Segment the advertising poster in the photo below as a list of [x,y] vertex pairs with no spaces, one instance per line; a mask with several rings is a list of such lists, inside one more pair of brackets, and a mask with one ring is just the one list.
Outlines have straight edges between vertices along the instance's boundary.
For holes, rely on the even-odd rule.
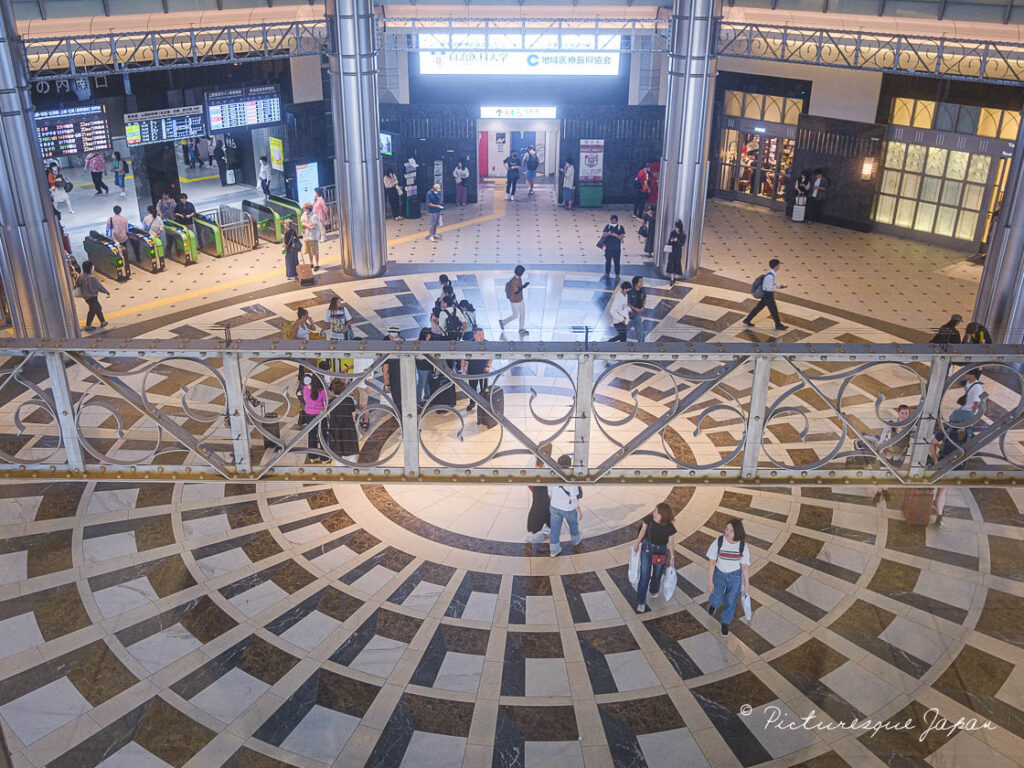
[[280,138],[269,137],[270,159],[270,165],[273,170],[284,171],[283,142]]
[[598,183],[603,181],[603,166],[604,140],[598,139],[580,139],[579,182],[587,182]]

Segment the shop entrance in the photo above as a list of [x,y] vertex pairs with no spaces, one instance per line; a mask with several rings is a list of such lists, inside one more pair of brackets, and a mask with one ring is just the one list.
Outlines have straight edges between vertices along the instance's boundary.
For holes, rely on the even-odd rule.
[[754,126],[749,129],[741,128],[725,128],[722,137],[722,160],[720,168],[720,193],[724,197],[762,204],[781,209],[785,208],[786,195],[792,182],[792,163],[795,147],[795,137],[787,135],[796,131],[788,126],[779,126],[782,130],[774,132],[765,126]]

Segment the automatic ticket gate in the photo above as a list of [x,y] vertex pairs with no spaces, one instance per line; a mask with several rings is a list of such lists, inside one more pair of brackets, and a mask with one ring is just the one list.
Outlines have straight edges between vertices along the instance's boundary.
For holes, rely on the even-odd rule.
[[282,220],[288,218],[293,219],[296,227],[301,233],[300,223],[302,214],[302,209],[299,203],[291,199],[279,196],[272,195],[267,198],[265,206],[276,212]]
[[163,246],[161,239],[142,229],[129,224],[128,229],[128,245],[130,257],[134,260],[134,264],[146,271],[156,273],[164,271],[165,265]]
[[254,220],[258,237],[266,242],[279,243],[283,241],[283,224],[284,220],[277,211],[264,204],[244,199],[241,205],[243,211],[251,216]]
[[187,266],[197,263],[198,249],[195,233],[190,228],[173,221],[164,220],[164,224],[167,243],[167,247],[164,257]]
[[130,267],[116,241],[95,231],[90,231],[83,244],[86,255],[93,264],[96,271],[119,282],[127,280],[131,277]]

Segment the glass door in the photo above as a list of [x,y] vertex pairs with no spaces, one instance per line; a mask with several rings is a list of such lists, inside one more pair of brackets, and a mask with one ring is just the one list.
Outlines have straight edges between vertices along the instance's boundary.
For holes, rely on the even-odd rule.
[[759,164],[758,160],[761,150],[761,137],[754,133],[744,133],[739,155],[739,170],[736,190],[739,195],[757,198],[759,185]]
[[773,200],[777,181],[777,173],[782,140],[774,136],[763,136],[761,142],[763,149],[760,156],[760,172],[758,180],[757,196],[765,200]]
[[795,151],[795,141],[791,139],[782,139],[779,159],[778,178],[775,195],[775,200],[781,202],[785,202],[787,192],[793,182],[792,177],[792,164]]

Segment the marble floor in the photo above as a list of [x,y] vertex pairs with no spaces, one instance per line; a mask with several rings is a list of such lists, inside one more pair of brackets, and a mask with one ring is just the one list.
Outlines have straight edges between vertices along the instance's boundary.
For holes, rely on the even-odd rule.
[[[607,767],[737,766],[1011,768],[1024,751],[1024,492],[994,488],[950,489],[943,527],[910,527],[900,512],[904,492],[851,487],[733,488],[670,486],[598,486],[585,489],[582,543],[552,559],[547,543],[523,543],[529,489],[519,486],[200,484],[35,482],[0,484],[0,720],[17,768],[322,768],[326,766]],[[411,221],[392,232],[397,263],[386,277],[356,282],[327,269],[314,289],[284,283],[272,263],[215,262],[238,284],[214,286],[197,271],[192,294],[157,296],[140,281],[116,287],[111,334],[148,338],[273,338],[299,305],[318,318],[333,294],[353,308],[359,336],[381,335],[392,324],[411,334],[423,324],[443,269],[474,304],[489,338],[500,338],[504,276],[518,258],[529,265],[531,339],[575,339],[574,325],[589,324],[600,338],[609,332],[604,269],[579,250],[604,214],[511,211],[492,198],[475,223],[451,230],[443,252],[417,238]],[[752,303],[746,288],[761,260],[787,249],[799,290],[779,298],[792,342],[917,340],[953,310],[968,316],[977,277],[959,255],[899,241],[906,257],[887,270],[888,239],[863,240],[856,280],[840,257],[863,237],[820,226],[792,232],[786,220],[746,206],[714,204],[709,215],[707,274],[675,289],[654,278],[646,329],[651,340],[766,341],[784,336],[738,323]],[[678,587],[672,599],[652,598],[652,613],[637,616],[626,564],[639,519],[662,500],[676,509]],[[752,618],[735,620],[727,638],[707,612],[705,551],[731,517],[744,521],[751,551]],[[770,430],[764,449],[795,460],[827,452],[829,419],[817,412],[805,440],[791,423]],[[612,408],[634,402],[648,415],[666,407],[659,381],[638,372],[606,385],[602,403]],[[510,383],[508,411],[525,426],[531,385],[542,415],[557,412],[562,394],[536,370]],[[21,434],[7,421],[20,403],[10,398],[0,406],[0,450],[46,451],[46,437],[28,413]],[[911,378],[857,381],[851,392],[868,427],[875,396],[910,398]],[[680,444],[700,457],[727,450],[734,425],[721,418]],[[491,449],[484,433],[472,425],[457,447],[441,423],[426,430],[457,461]],[[144,436],[98,415],[88,426],[106,450],[137,449]],[[168,401],[196,378],[165,371],[150,382]],[[515,247],[487,260],[470,240],[475,230]],[[990,381],[993,407],[1011,408],[1014,388]],[[756,255],[738,237],[757,228],[773,236]],[[530,248],[525,232],[550,244],[577,242],[575,252]],[[268,388],[295,374],[252,375]],[[828,259],[814,250],[839,232]],[[629,267],[649,270],[632,254]]]

